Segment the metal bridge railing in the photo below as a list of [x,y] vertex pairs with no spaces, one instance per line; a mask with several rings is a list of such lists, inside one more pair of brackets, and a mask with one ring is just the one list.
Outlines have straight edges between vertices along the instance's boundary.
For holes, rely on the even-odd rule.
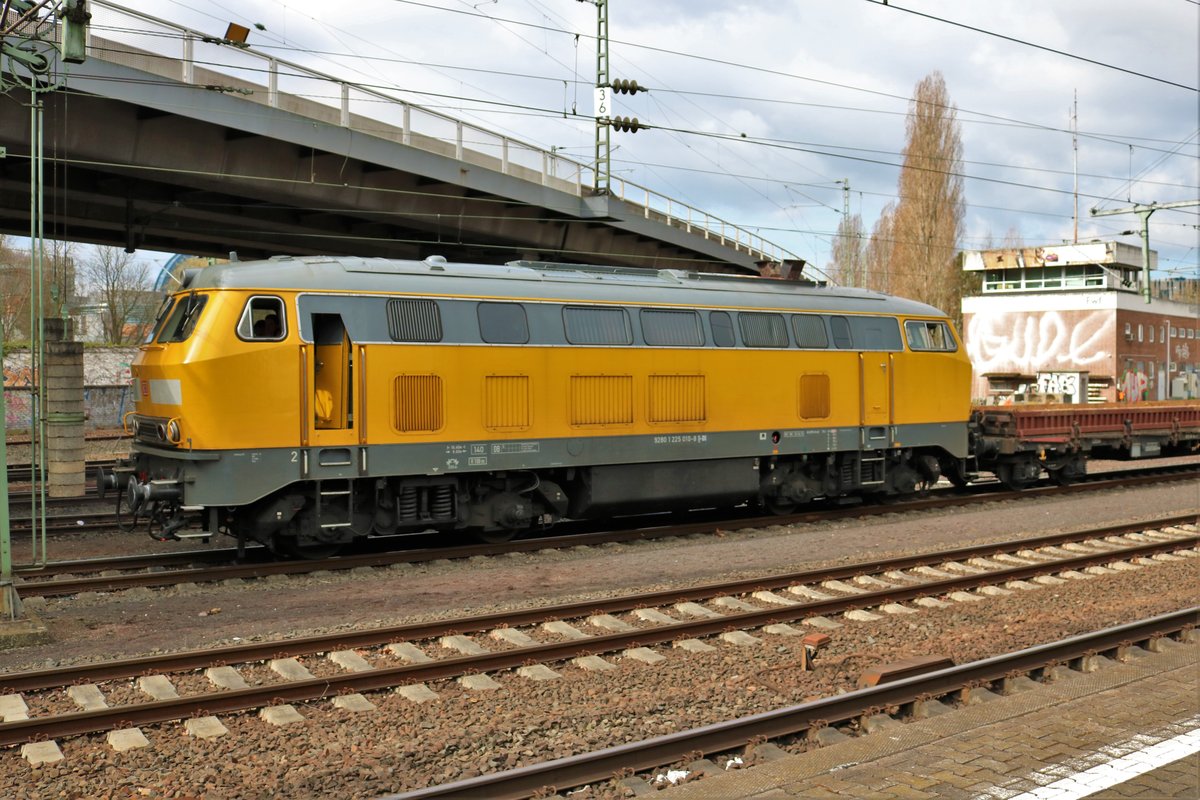
[[[198,31],[102,0],[92,0],[88,47],[89,57],[129,67],[185,84],[243,96],[246,100],[444,156],[579,197],[592,192],[593,167],[550,151],[402,100],[376,89],[369,88],[248,47],[235,46]],[[610,184],[611,194],[640,211],[648,219],[706,237],[762,261],[782,261],[796,256],[753,232],[629,181],[614,176]]]

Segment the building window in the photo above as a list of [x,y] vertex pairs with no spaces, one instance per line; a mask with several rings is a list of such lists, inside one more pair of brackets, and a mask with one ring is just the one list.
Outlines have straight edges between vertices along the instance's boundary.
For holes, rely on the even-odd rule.
[[1148,332],[1148,343],[1155,343],[1155,328],[1151,325]]
[[1142,342],[1144,339],[1144,328],[1143,324],[1139,324],[1137,329],[1138,333],[1137,338],[1138,342]]

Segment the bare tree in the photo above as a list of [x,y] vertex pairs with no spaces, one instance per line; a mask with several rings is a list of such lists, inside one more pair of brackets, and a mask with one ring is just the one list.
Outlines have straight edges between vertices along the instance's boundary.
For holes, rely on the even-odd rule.
[[[16,250],[8,236],[0,236],[0,326],[7,340],[28,337],[31,308],[32,268],[30,250]],[[43,247],[41,265],[41,314],[46,317],[63,317],[74,301],[74,243],[46,240]]]
[[866,255],[865,251],[866,243],[861,215],[854,215],[841,219],[831,253],[832,258],[828,271],[837,283],[843,286],[865,287]]
[[889,203],[884,207],[872,231],[865,255],[867,275],[866,282],[867,287],[877,291],[886,292],[891,291],[892,281],[892,250],[896,207],[894,203]]
[[97,247],[93,256],[84,262],[81,269],[81,275],[84,285],[101,306],[100,314],[105,341],[116,344],[126,344],[139,341],[146,325],[150,323],[155,298],[147,291],[148,269],[145,264],[135,261],[131,255],[118,248]]
[[74,242],[55,240],[45,240],[42,253],[43,292],[42,301],[42,316],[47,317],[66,317],[75,302],[76,265],[78,245]]
[[931,304],[956,317],[960,315],[961,286],[959,247],[965,213],[962,167],[962,143],[956,108],[950,101],[944,80],[940,73],[934,72],[918,83],[911,103],[906,126],[907,139],[899,182],[899,202],[895,210],[890,259],[891,291]]
[[0,330],[6,343],[10,343],[20,337],[27,335],[28,322],[30,310],[29,291],[29,274],[28,255],[20,252],[11,247],[7,236],[0,234]]

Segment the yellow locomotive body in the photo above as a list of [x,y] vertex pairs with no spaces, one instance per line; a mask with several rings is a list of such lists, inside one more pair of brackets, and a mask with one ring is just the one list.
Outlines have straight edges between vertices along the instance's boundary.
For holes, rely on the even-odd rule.
[[434,257],[418,262],[341,258],[285,258],[207,268],[169,300],[132,368],[138,400],[128,424],[135,434],[133,462],[105,479],[172,537],[197,518],[204,529],[295,547],[337,543],[367,534],[433,528],[508,533],[563,518],[754,502],[782,512],[810,499],[866,492],[905,493],[947,471],[961,471],[967,451],[970,365],[946,317],[934,308],[877,293],[750,278],[518,262],[501,267],[455,264]]

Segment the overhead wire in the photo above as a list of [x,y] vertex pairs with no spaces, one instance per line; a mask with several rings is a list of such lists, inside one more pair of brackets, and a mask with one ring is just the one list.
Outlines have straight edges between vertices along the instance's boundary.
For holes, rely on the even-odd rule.
[[891,0],[866,0],[870,4],[902,12],[1003,40],[1105,68],[1175,87],[1196,92],[1198,87],[1191,86],[1119,66],[1067,52],[1059,48],[1054,48],[963,23],[895,5]]
[[[531,106],[513,103],[515,104],[500,104],[505,110],[499,113],[517,113],[517,109],[533,110],[535,114],[552,114],[556,113],[548,109],[535,109]],[[451,11],[454,13],[471,13],[454,9],[450,9],[440,6],[436,6],[425,3],[417,3],[410,0],[397,0],[397,2],[408,2],[413,5],[424,6],[444,11]],[[665,131],[679,131],[680,135],[687,133],[691,133],[699,135],[705,135],[705,132],[691,131],[687,130],[681,126],[655,126]],[[1047,126],[1037,125],[1015,121],[1004,121],[999,124],[1011,124],[1043,129],[1050,130],[1061,130]],[[486,103],[493,105],[497,104],[493,101],[484,101],[477,98],[458,97],[461,102]],[[649,47],[648,49],[662,51],[691,58],[698,57],[691,54],[681,53],[660,48]],[[542,28],[543,30],[564,33],[570,33],[575,36],[580,35],[568,31],[564,31],[560,29],[554,29],[549,26],[532,26]],[[873,94],[881,94],[898,99],[910,100],[907,98],[902,98],[897,95],[888,95],[885,93],[871,92],[871,90],[862,90],[855,87],[844,87],[860,91],[867,91]],[[992,179],[994,182],[1005,183],[1012,185],[1024,186],[1030,188],[1043,188],[1041,187],[1031,186],[1028,184],[1019,184],[1014,182],[1000,181],[996,181]],[[716,61],[719,63],[729,63],[733,66],[746,68],[746,65],[729,62],[723,62],[719,60],[709,59],[705,59]],[[531,25],[522,21],[506,20],[507,22],[518,25]],[[898,167],[899,165],[886,162],[874,162],[864,159],[870,163],[883,163],[890,167]],[[804,76],[788,75],[801,80],[815,80]],[[988,122],[988,124],[997,124],[983,119],[979,120],[964,120],[970,122]],[[971,176],[967,175],[966,177],[975,180],[988,180],[979,176]],[[876,113],[893,113],[898,114],[901,112],[892,112],[881,110],[870,110]],[[476,14],[474,16],[482,16],[488,19],[496,19],[488,15]],[[764,102],[771,102],[770,98],[759,98],[758,100]],[[985,115],[990,117],[995,120],[1002,120],[1005,118],[998,118],[993,115]],[[835,157],[847,157],[836,154],[825,154],[817,153],[821,155],[832,155]],[[432,94],[424,93],[419,93],[423,96],[438,96]],[[638,47],[644,47],[646,46],[635,43],[628,43]],[[976,114],[977,112],[964,111],[963,113],[970,114]],[[449,100],[453,97],[449,95],[443,95]],[[662,91],[673,91],[663,87]],[[831,144],[826,147],[836,147]],[[876,151],[879,152],[889,152],[887,151]],[[835,86],[841,84],[831,84]],[[591,120],[589,118],[580,118],[585,119]],[[586,38],[595,38],[589,36]],[[782,75],[787,73],[778,73]],[[1009,165],[1000,165],[1003,166],[1011,166]],[[1046,172],[1054,172],[1048,170]]]
[[[836,158],[841,158],[899,168],[902,164],[852,155],[857,152],[902,158],[902,153],[896,151],[854,147],[843,145],[708,131],[647,123],[647,127],[669,132],[743,143],[785,147],[792,150]],[[515,111],[528,111],[540,116],[557,117],[560,113],[557,109],[538,107],[523,103],[513,103],[409,88],[403,91],[410,94],[500,107],[508,113]],[[1064,170],[955,159],[965,165],[994,167],[1055,175],[1071,174]],[[961,173],[954,173],[962,177],[1034,189],[1043,188],[1037,185]],[[118,79],[122,81],[165,86],[179,86],[178,82],[167,79],[152,79],[141,81],[134,79]],[[306,93],[299,96],[315,100],[340,101],[340,95],[321,95]],[[381,97],[377,99],[361,98],[360,103],[406,102],[399,98]],[[394,89],[392,85],[357,84],[360,88],[373,90]],[[1084,177],[1106,180],[1127,180],[1118,176],[1108,176],[1085,173]],[[1191,184],[1154,183],[1168,187],[1199,188]],[[593,117],[580,115],[576,119],[587,124],[592,124]],[[196,61],[203,66],[221,66],[214,62]],[[1164,155],[1176,154],[1186,141]],[[299,73],[283,73],[287,76],[304,77]],[[243,72],[264,71],[245,68]],[[1093,198],[1106,199],[1096,195],[1088,195]],[[95,80],[107,80],[96,75]]]

